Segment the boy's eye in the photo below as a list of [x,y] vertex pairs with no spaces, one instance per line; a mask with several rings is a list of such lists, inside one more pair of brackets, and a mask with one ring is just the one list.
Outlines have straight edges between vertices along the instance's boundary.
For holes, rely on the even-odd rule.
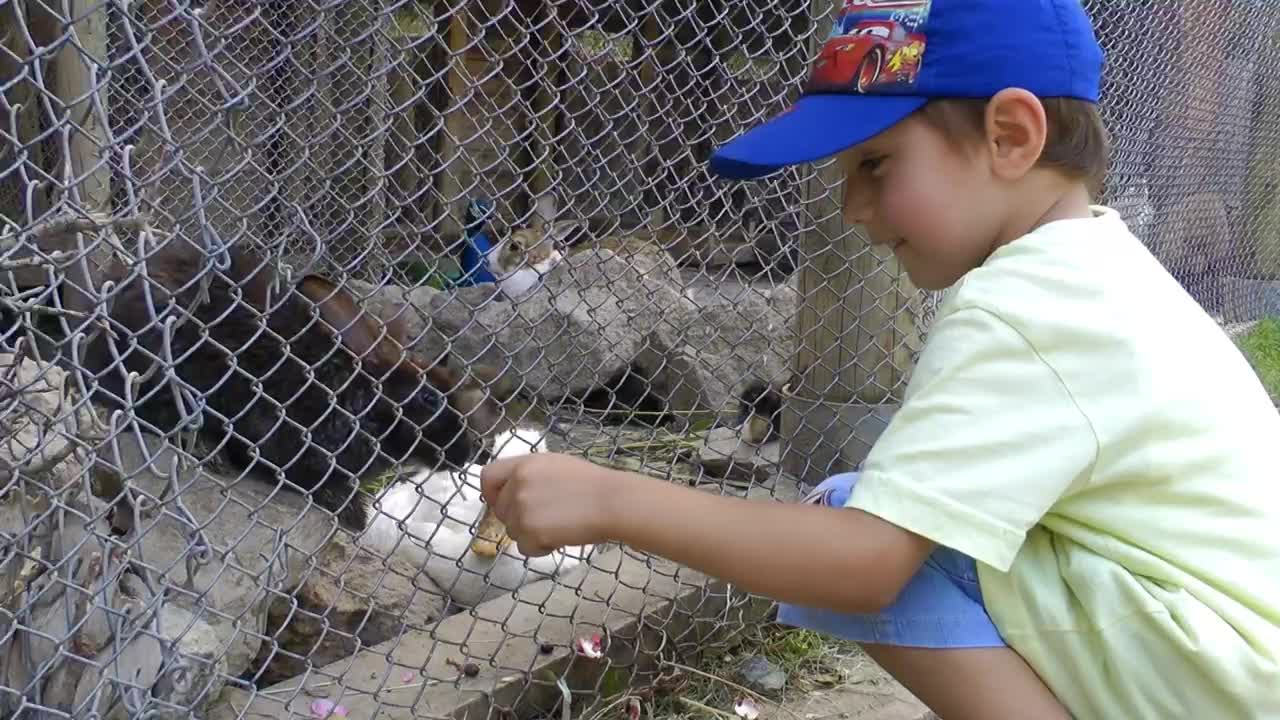
[[867,174],[873,173],[880,168],[884,160],[884,156],[876,156],[864,159],[860,164],[859,167],[860,172]]

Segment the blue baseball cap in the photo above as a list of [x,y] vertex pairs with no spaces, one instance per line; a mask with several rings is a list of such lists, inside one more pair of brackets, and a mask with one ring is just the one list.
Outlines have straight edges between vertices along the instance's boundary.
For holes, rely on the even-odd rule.
[[933,97],[989,98],[1007,87],[1023,88],[1042,98],[1069,97],[1098,103],[1104,56],[1080,0],[845,0],[797,101],[780,114],[734,138],[714,152],[710,160],[710,172],[728,179],[755,179],[789,166],[825,159],[883,132],[926,104]]

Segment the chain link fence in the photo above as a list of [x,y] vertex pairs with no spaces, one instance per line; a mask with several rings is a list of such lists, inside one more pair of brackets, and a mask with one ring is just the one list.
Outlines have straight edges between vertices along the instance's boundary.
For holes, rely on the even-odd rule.
[[[839,218],[838,175],[829,162],[752,183],[720,183],[703,169],[711,148],[786,105],[831,26],[833,3],[792,0],[674,2],[86,0],[0,0],[0,718],[320,717],[339,708],[351,717],[524,716],[555,712],[619,712],[679,686],[678,660],[728,645],[768,609],[710,580],[623,547],[577,548],[526,563],[479,504],[476,471],[490,456],[553,449],[718,492],[787,501],[827,474],[855,466],[894,410],[938,299],[919,292]],[[1280,298],[1280,80],[1280,1],[1271,0],[1089,0],[1108,57],[1103,108],[1115,145],[1104,197],[1200,303],[1228,329],[1275,312]]]

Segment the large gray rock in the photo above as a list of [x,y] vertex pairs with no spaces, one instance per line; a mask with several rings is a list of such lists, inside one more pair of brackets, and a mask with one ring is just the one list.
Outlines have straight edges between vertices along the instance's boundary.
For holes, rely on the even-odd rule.
[[696,310],[681,334],[687,353],[696,358],[694,365],[700,378],[706,410],[731,415],[736,409],[736,394],[744,380],[754,376],[764,380],[780,380],[788,374],[789,363],[794,351],[794,318],[799,306],[799,294],[791,283],[768,287],[732,282],[699,281],[685,292],[688,304]]
[[157,437],[124,433],[99,456],[99,469],[153,502],[160,511],[133,530],[145,562],[162,574],[165,584],[185,590],[175,594],[174,602],[209,625],[219,640],[227,672],[234,677],[250,667],[265,634],[268,609],[277,598],[288,601],[311,561],[330,540],[339,537],[332,516],[321,510],[308,511],[308,501],[303,495],[250,478],[241,481],[209,472],[203,465],[183,465],[174,449]]
[[[211,457],[183,464],[173,446],[121,424],[113,435],[67,387],[66,373],[57,367],[0,353],[0,487],[11,490],[0,497],[0,627],[0,687],[38,690],[46,707],[69,711],[84,701],[122,718],[126,707],[113,695],[116,684],[101,681],[118,673],[156,702],[197,711],[218,695],[227,678],[254,673],[274,682],[352,654],[357,642],[366,646],[394,638],[407,628],[426,628],[444,613],[446,594],[405,561],[356,549],[349,534],[338,530],[332,515],[310,503],[304,495],[252,477],[241,478]],[[68,660],[58,661],[57,648],[65,640],[81,654],[101,661],[102,671]],[[117,631],[108,619],[111,610],[134,617]],[[17,697],[0,693],[0,717],[16,707]],[[45,562],[68,569],[60,579],[45,569]],[[120,663],[107,662],[120,646]],[[87,618],[77,631],[76,618]]]
[[17,691],[49,711],[123,719],[128,707],[157,719],[175,716],[162,706],[198,709],[219,691],[226,672],[225,654],[210,626],[161,593],[163,570],[149,564],[156,560],[135,537],[115,532],[107,503],[93,494],[103,489],[94,475],[90,447],[100,441],[105,431],[92,409],[68,392],[66,374],[54,365],[0,353],[0,485],[6,491],[0,499],[0,621],[0,688],[0,716],[7,717],[24,703]]
[[[234,677],[250,671],[274,682],[351,654],[357,640],[368,646],[397,636],[405,626],[423,626],[440,617],[446,604],[444,592],[397,557],[386,558],[356,549],[349,534],[338,529],[332,515],[309,502],[303,494],[258,479],[208,472],[205,464],[175,470],[182,506],[166,497],[165,512],[140,534],[142,551],[151,566],[169,569],[169,583],[190,588],[177,596],[179,605],[208,624],[217,641],[226,674]],[[105,459],[113,472],[130,479],[131,486],[159,499],[166,489],[168,467],[179,455],[158,438],[143,435],[145,446],[121,437],[120,451]]]
[[498,366],[521,380],[527,391],[551,403],[599,388],[629,369],[639,373],[677,411],[733,413],[735,390],[749,374],[773,379],[782,375],[794,346],[791,327],[799,297],[790,285],[775,287],[683,277],[668,253],[636,252],[620,255],[608,249],[572,254],[545,277],[543,286],[517,303],[505,299],[491,284],[448,291],[421,288],[353,286],[375,314],[387,320],[397,316],[405,321],[419,353],[434,358],[450,345],[457,360]]

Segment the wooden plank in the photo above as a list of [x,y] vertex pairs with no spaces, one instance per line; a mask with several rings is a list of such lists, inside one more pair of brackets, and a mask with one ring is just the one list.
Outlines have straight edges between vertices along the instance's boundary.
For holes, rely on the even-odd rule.
[[[40,171],[49,167],[45,152],[45,144],[40,142],[42,106],[38,99],[41,91],[28,69],[34,50],[25,37],[29,32],[36,47],[55,44],[60,33],[60,19],[41,4],[16,0],[0,6],[0,28],[18,28],[19,17],[26,23],[27,33],[12,31],[0,32],[0,100],[0,117],[14,118],[15,142],[0,149],[0,171],[9,175],[0,181],[0,200],[13,200],[12,205],[0,202],[0,215],[18,227],[26,227],[38,222],[49,210],[48,196],[41,189],[28,193],[28,186],[14,169],[25,164],[27,177],[33,184],[40,182]],[[44,267],[30,267],[12,270],[0,276],[0,285],[6,285],[10,276],[18,289],[45,285],[46,275]],[[25,244],[8,255],[11,260],[31,256],[35,251]],[[0,233],[14,230],[12,226],[0,222]],[[26,71],[27,78],[18,79]]]
[[[105,4],[95,0],[68,0],[63,6],[69,12],[60,47],[54,58],[54,108],[58,115],[59,130],[67,130],[67,141],[63,147],[70,157],[60,158],[61,167],[54,174],[62,185],[60,192],[64,194],[54,203],[65,202],[76,213],[110,213],[111,171],[106,151],[110,144],[110,131],[107,119],[107,12]],[[97,295],[97,281],[108,263],[109,249],[100,243],[95,247],[85,235],[60,235],[64,243],[42,247],[42,252],[73,251],[79,255],[68,271],[61,295],[66,308],[90,313]],[[69,170],[70,177],[63,176],[62,168]]]
[[386,160],[386,169],[391,174],[394,206],[392,212],[400,223],[417,226],[422,220],[422,212],[417,200],[422,181],[419,164],[416,157],[417,135],[417,109],[421,96],[415,86],[417,53],[412,49],[404,49],[406,58],[392,65],[390,96],[391,100],[392,144]]
[[[651,127],[648,121],[653,112],[653,97],[657,81],[655,57],[659,52],[660,26],[656,15],[659,6],[655,5],[644,15],[639,32],[632,34],[633,57],[642,57],[639,73],[639,115],[645,122],[644,128],[632,142],[629,153],[635,162],[642,165],[654,150],[655,144],[647,130]],[[647,226],[655,232],[664,227],[667,221],[666,213],[663,205],[656,205],[648,209]]]
[[561,104],[559,81],[562,74],[564,39],[558,16],[557,5],[542,3],[539,8],[535,21],[538,41],[534,45],[536,59],[529,63],[533,76],[533,92],[529,122],[531,126],[527,146],[528,156],[531,162],[525,180],[529,196],[528,209],[532,213],[539,197],[553,189],[556,180],[555,176],[556,136]]
[[[351,93],[360,98],[359,109],[352,118],[355,144],[335,154],[343,166],[349,168],[345,182],[338,183],[334,190],[334,200],[342,210],[352,214],[349,223],[344,229],[349,245],[342,257],[353,277],[373,282],[384,276],[396,260],[380,242],[380,231],[390,223],[387,204],[389,179],[385,171],[388,136],[391,126],[388,109],[391,79],[386,71],[391,55],[386,29],[390,23],[385,0],[374,3],[352,3],[337,17],[344,27],[335,28],[350,56],[350,66],[342,73],[358,91]],[[336,109],[351,98],[339,96],[330,101]]]
[[95,0],[69,0],[70,21],[66,28],[63,42],[54,60],[54,91],[64,112],[58,121],[69,131],[71,186],[67,190],[79,207],[94,212],[109,210],[111,187],[111,174],[104,153],[111,141],[105,113],[106,103],[107,13],[104,4]]
[[462,193],[460,151],[460,139],[467,125],[464,108],[467,100],[466,51],[471,37],[465,7],[450,13],[448,24],[448,48],[447,97],[444,103],[444,132],[440,133],[437,154],[440,160],[440,170],[437,180],[437,187],[440,209],[436,232],[441,235],[451,236],[460,233],[462,228],[459,205]]

